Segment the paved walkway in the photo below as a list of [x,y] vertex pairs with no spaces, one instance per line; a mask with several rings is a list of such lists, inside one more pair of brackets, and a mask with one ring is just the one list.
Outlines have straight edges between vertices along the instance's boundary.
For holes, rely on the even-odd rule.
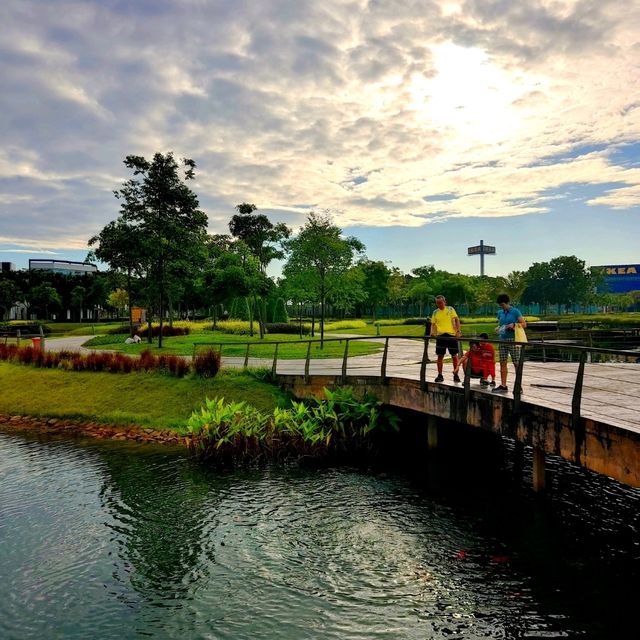
[[[585,371],[581,415],[640,433],[640,364],[634,363],[612,362],[586,364]],[[525,362],[523,377],[523,401],[563,411],[570,413],[578,364],[567,362],[530,362]],[[390,339],[387,366],[387,376],[415,380],[419,380],[423,346],[422,340],[400,339]],[[347,375],[377,376],[381,373],[382,352],[370,355],[349,357]],[[342,375],[342,358],[311,359],[309,370],[310,375]],[[90,338],[86,336],[46,339],[46,350],[75,350],[83,352],[93,351],[80,346]],[[276,373],[281,374],[304,374],[305,360],[278,360]],[[432,381],[437,374],[434,347],[430,342],[429,357],[432,361],[426,365],[426,381]],[[444,362],[445,385],[462,387],[460,383],[453,383],[451,362]],[[249,358],[249,367],[272,367],[272,359]],[[223,366],[243,367],[244,357],[223,357]],[[481,387],[474,379],[471,386],[474,392],[491,394],[492,390]],[[509,383],[511,387],[515,378],[514,367],[509,365]],[[384,342],[385,338],[367,337],[368,341]],[[331,337],[356,337],[345,334],[338,336],[332,333]],[[499,378],[499,364],[495,365]]]

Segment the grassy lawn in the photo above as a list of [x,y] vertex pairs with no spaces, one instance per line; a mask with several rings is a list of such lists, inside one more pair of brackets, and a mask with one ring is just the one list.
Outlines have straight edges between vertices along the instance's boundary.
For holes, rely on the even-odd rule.
[[[399,325],[381,325],[379,328],[380,332],[380,336],[393,336],[424,337],[425,325]],[[487,332],[490,336],[494,335],[494,329],[497,323],[495,320],[487,321],[485,318],[478,322],[474,320],[462,318],[462,333],[469,336],[476,335],[483,332]],[[339,331],[336,333],[350,333],[360,335],[377,336],[377,328],[372,324],[368,324],[365,328],[361,328],[351,331]]]
[[[217,348],[223,344],[223,356],[232,356],[243,357],[246,352],[246,343],[251,342],[250,357],[273,358],[275,347],[272,342],[289,342],[293,344],[281,344],[278,348],[278,358],[289,359],[306,357],[309,340],[301,342],[298,336],[285,334],[268,334],[263,341],[256,337],[210,332],[191,334],[187,336],[163,337],[163,348],[159,349],[155,338],[151,346],[144,340],[137,344],[124,344],[125,335],[112,335],[98,336],[85,343],[84,347],[119,351],[129,354],[138,354],[145,349],[151,348],[152,352],[179,355],[193,355],[195,345],[198,350],[203,350],[208,345]],[[344,353],[344,341],[336,340],[325,342],[324,349],[320,350],[318,337],[312,341],[312,358],[342,357]],[[349,355],[363,355],[379,351],[383,347],[378,342],[357,341],[350,344]]]
[[51,331],[51,335],[80,336],[90,336],[105,333],[109,330],[122,325],[122,322],[99,322],[101,323],[79,322],[47,322],[46,325]]
[[1,362],[0,367],[0,413],[85,420],[118,425],[138,425],[154,428],[177,428],[183,426],[193,410],[199,409],[205,397],[222,397],[230,401],[244,400],[263,411],[272,411],[274,407],[287,405],[287,398],[276,385],[263,382],[246,372],[227,370],[210,380],[191,376],[181,379],[160,374],[139,373],[117,374],[40,369]]

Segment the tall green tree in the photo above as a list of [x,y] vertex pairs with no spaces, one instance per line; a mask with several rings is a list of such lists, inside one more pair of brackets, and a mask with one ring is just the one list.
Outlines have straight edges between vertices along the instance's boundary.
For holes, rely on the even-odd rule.
[[21,292],[17,285],[12,281],[8,279],[2,279],[0,282],[0,320],[3,320],[9,313],[12,307],[19,301],[22,296]]
[[116,220],[110,222],[96,235],[89,239],[88,244],[95,247],[87,258],[95,258],[109,265],[113,271],[123,273],[126,279],[127,303],[129,311],[129,318],[130,336],[134,333],[132,313],[133,307],[132,300],[134,275],[141,276],[146,275],[145,264],[148,255],[147,239],[137,226],[129,223],[121,217]]
[[567,309],[574,304],[584,304],[591,295],[597,280],[597,276],[587,269],[584,261],[574,256],[560,256],[544,263],[534,263],[526,273],[527,285],[523,295],[523,302],[536,302],[545,307],[549,304],[556,304],[559,310],[562,305]]
[[229,226],[232,236],[241,240],[245,243],[252,255],[258,259],[262,272],[265,273],[268,265],[273,259],[280,259],[284,257],[284,253],[280,246],[290,235],[290,229],[283,223],[273,224],[266,215],[254,213],[258,210],[255,204],[241,203],[235,207],[238,213],[232,217]]
[[321,215],[311,212],[306,223],[295,237],[287,241],[286,247],[290,255],[283,271],[286,276],[304,272],[309,285],[316,295],[320,305],[321,349],[324,345],[324,332],[325,310],[327,299],[333,288],[337,286],[340,278],[352,265],[356,256],[366,248],[356,237],[342,237],[342,230],[334,224],[329,216]]
[[72,290],[70,296],[70,301],[71,307],[77,311],[79,321],[82,321],[82,311],[87,295],[87,290],[81,285],[76,285]]
[[392,267],[388,282],[388,300],[394,311],[400,316],[402,315],[404,303],[408,297],[408,292],[407,277],[396,267]]
[[384,262],[380,261],[363,260],[359,264],[364,276],[364,281],[363,286],[366,297],[365,304],[369,306],[371,310],[374,322],[377,317],[377,310],[380,305],[387,301],[389,294],[389,279],[391,272]]
[[37,285],[31,289],[28,296],[28,300],[31,307],[35,309],[38,316],[48,320],[50,312],[61,309],[62,300],[57,290],[45,281],[44,283]]
[[157,152],[151,161],[141,156],[128,155],[123,164],[133,171],[133,175],[115,195],[121,202],[121,220],[136,227],[135,232],[143,236],[145,255],[148,261],[153,293],[157,293],[160,324],[159,347],[162,347],[162,328],[168,287],[171,283],[171,274],[180,262],[188,260],[197,247],[204,244],[208,217],[199,208],[198,198],[185,182],[195,178],[195,161],[186,158],[182,160],[182,176],[174,155],[170,152],[164,155]]
[[527,274],[522,271],[511,271],[503,280],[503,289],[510,297],[511,301],[515,304],[519,303],[527,286]]

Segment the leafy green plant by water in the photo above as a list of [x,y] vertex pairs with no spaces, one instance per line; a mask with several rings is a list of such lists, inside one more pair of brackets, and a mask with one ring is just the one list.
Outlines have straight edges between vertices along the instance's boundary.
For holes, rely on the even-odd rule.
[[375,446],[375,434],[391,429],[398,430],[399,418],[383,406],[374,396],[356,397],[350,388],[339,388],[334,391],[324,390],[325,400],[293,401],[290,408],[276,407],[271,414],[261,412],[245,402],[225,402],[224,398],[207,399],[201,410],[193,413],[186,426],[187,445],[198,457],[223,463],[253,462],[263,459],[298,459],[304,457],[330,457],[372,450]]

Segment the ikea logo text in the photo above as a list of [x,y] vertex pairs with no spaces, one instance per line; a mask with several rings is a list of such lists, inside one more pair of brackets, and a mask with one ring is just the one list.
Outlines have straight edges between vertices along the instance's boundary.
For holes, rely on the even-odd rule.
[[622,275],[637,274],[638,272],[636,266],[630,266],[606,267],[605,270],[606,275]]

